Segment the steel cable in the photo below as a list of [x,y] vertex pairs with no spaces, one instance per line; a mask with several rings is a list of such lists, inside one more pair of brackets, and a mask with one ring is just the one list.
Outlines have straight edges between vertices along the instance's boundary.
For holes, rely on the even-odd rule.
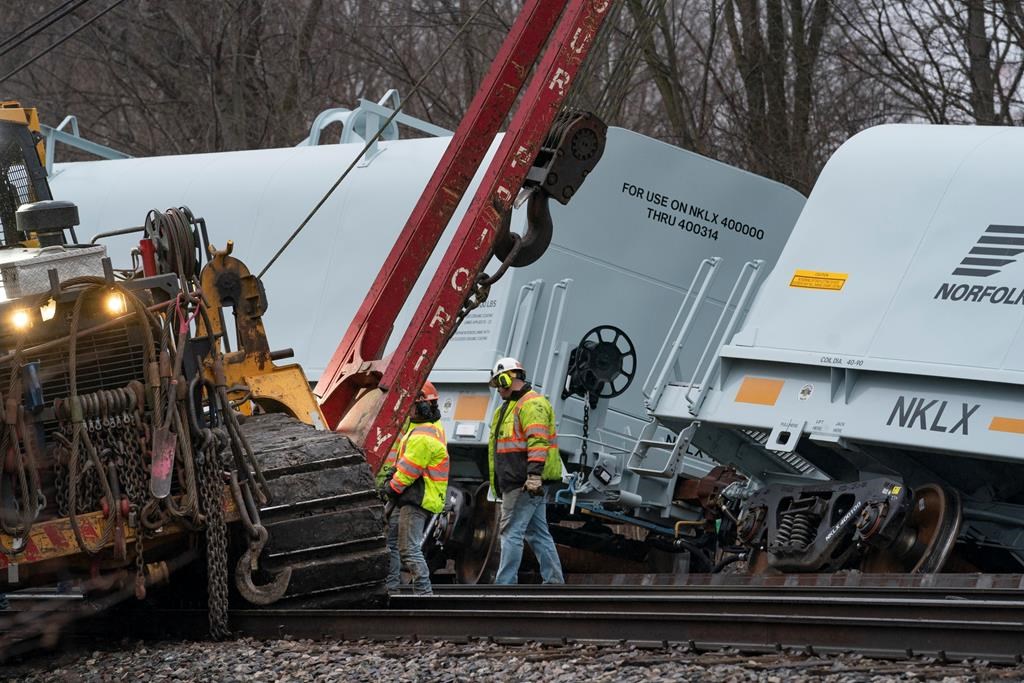
[[53,50],[109,12],[126,1],[124,0],[116,0],[114,3],[91,18],[87,20],[80,26],[63,36],[40,53],[34,56],[0,78],[0,84],[13,76]]
[[64,18],[91,0],[67,0],[63,4],[47,13],[21,30],[0,42],[0,58],[50,26]]
[[356,165],[376,142],[401,111],[404,107],[404,103],[412,99],[418,92],[429,76],[433,75],[435,69],[461,36],[475,20],[485,6],[490,4],[488,0],[483,0],[471,16],[467,19],[433,62],[424,70],[424,74],[414,85],[412,89],[405,98],[384,121],[378,130],[368,141],[335,182],[327,191],[295,230],[291,234],[257,275],[260,280],[303,229],[350,173]]

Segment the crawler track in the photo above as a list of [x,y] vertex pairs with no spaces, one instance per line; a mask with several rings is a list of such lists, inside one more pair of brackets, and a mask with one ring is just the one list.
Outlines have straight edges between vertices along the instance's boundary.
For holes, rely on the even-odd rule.
[[272,503],[261,511],[261,519],[271,536],[264,554],[264,567],[272,572],[292,567],[290,586],[280,606],[297,607],[335,606],[383,598],[388,559],[383,531],[383,507],[374,487],[373,476],[362,455],[347,438],[330,431],[318,431],[290,417],[278,413],[251,417],[242,428],[262,467],[273,497]]

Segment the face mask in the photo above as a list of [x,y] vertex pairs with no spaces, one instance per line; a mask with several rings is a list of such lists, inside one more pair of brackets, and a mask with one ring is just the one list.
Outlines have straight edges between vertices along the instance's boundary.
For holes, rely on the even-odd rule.
[[415,404],[415,421],[425,421],[434,422],[440,420],[441,416],[439,407],[436,402],[421,401]]

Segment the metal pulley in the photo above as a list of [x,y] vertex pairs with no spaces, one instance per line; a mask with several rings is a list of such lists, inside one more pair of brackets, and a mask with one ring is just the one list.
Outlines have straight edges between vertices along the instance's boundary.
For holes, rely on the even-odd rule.
[[636,373],[637,361],[635,348],[627,335],[618,327],[603,324],[588,331],[575,349],[570,352],[569,366],[562,398],[575,395],[588,397],[590,406],[596,407],[598,399],[620,396],[629,387]]
[[564,205],[576,194],[589,173],[593,170],[603,154],[607,135],[607,125],[591,113],[570,109],[559,112],[523,184],[524,191],[528,192],[527,207],[527,230],[522,236],[511,232],[511,210],[504,215],[494,247],[494,255],[504,262],[511,255],[510,265],[516,267],[528,266],[538,260],[550,244],[553,228],[548,200],[552,198]]

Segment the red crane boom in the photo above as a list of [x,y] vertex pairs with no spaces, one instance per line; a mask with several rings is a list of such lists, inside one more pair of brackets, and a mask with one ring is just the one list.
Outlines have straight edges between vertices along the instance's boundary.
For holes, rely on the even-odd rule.
[[[502,217],[510,208],[567,94],[575,76],[611,6],[611,0],[527,0],[453,138],[359,310],[315,389],[330,427],[337,428],[343,418],[357,426],[352,433],[374,471],[379,467],[422,385],[454,329],[456,317],[491,254]],[[549,35],[551,40],[477,192],[397,349],[386,362],[381,358],[394,322],[512,105]],[[360,402],[357,417],[350,414],[362,388],[384,389],[382,401]]]

